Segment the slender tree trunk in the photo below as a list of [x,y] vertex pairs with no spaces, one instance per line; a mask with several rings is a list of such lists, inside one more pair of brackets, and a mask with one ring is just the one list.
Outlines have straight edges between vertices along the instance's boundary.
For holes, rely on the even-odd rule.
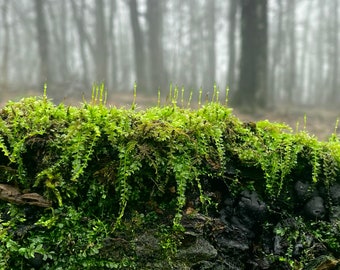
[[175,78],[185,84],[189,83],[190,78],[188,79],[185,65],[181,64],[184,57],[183,56],[183,52],[184,42],[183,42],[185,34],[185,18],[187,14],[186,15],[185,9],[185,5],[183,5],[181,0],[176,0],[174,6],[175,4],[176,16],[176,31],[174,32],[178,33],[176,36],[176,40],[178,40],[174,48],[176,52],[176,57],[174,57],[174,62],[173,67],[172,74],[174,74]]
[[163,2],[158,0],[147,0],[147,12],[148,32],[148,42],[150,65],[150,89],[151,93],[157,92],[159,87],[163,93],[167,94],[167,74],[164,66],[163,53],[163,43],[162,39],[163,35]]
[[[303,23],[303,27],[304,31],[302,35],[302,45],[303,49],[301,53],[300,65],[299,74],[299,80],[297,81],[297,85],[300,91],[299,90],[299,94],[300,92],[299,99],[301,103],[303,101],[303,97],[310,88],[308,76],[309,71],[307,63],[307,54],[309,47],[308,37],[309,37],[311,25],[311,12],[307,12],[304,16],[305,16]],[[313,1],[309,1],[308,5],[307,10],[311,10],[313,6]]]
[[8,14],[9,4],[9,0],[5,0],[3,3],[2,10],[2,14],[4,33],[3,48],[3,52],[1,70],[1,79],[2,77],[1,86],[4,92],[8,90],[8,71],[9,55],[9,51],[10,45],[9,47],[10,38],[9,27]]
[[108,34],[110,38],[109,39],[110,43],[109,41],[111,55],[110,70],[111,78],[111,82],[112,88],[116,89],[118,83],[117,80],[117,69],[118,71],[117,64],[117,57],[115,32],[116,25],[115,24],[115,17],[117,13],[116,11],[117,7],[117,3],[115,2],[118,0],[111,0],[110,3],[110,12],[109,21],[108,26],[109,24],[109,30]]
[[197,64],[197,57],[198,59],[197,46],[198,41],[197,34],[198,30],[197,29],[197,18],[195,6],[195,0],[189,0],[189,7],[190,15],[189,30],[190,28],[189,35],[189,41],[191,50],[190,51],[190,87],[193,89],[197,89],[197,71],[198,73]]
[[107,79],[107,40],[105,20],[104,5],[104,0],[96,0],[95,11],[95,16],[96,20],[95,27],[96,46],[95,51],[95,58],[96,76],[96,80],[99,84],[99,82],[105,82]]
[[129,0],[130,17],[133,35],[134,45],[134,50],[135,66],[137,85],[141,92],[147,92],[147,82],[145,66],[146,62],[145,61],[144,40],[140,24],[138,17],[138,8],[136,0]]
[[206,2],[206,8],[207,12],[206,16],[207,20],[207,26],[206,24],[208,36],[207,37],[207,56],[208,54],[207,69],[205,78],[206,84],[206,88],[211,89],[216,81],[216,57],[215,42],[216,38],[215,23],[215,9],[216,7],[215,0],[210,0]]
[[136,72],[135,64],[133,63],[135,59],[135,53],[132,57],[128,54],[132,54],[129,49],[129,44],[134,42],[129,36],[125,29],[124,24],[129,18],[124,18],[122,11],[122,9],[117,9],[118,15],[117,30],[118,28],[118,35],[117,39],[118,43],[117,49],[118,51],[117,55],[119,60],[119,85],[120,89],[126,89],[131,87],[131,78],[136,81],[136,75],[132,75],[131,73]]
[[267,92],[267,0],[241,0],[242,25],[241,58],[239,88],[236,94],[234,102],[244,108],[244,109],[253,110],[260,106],[264,108],[267,104],[268,93]]
[[85,4],[84,0],[81,0],[80,7],[78,8],[76,4],[75,0],[71,0],[71,5],[73,13],[74,20],[77,28],[78,33],[78,37],[80,52],[80,56],[82,63],[83,70],[83,74],[82,83],[83,83],[85,88],[89,87],[90,86],[89,77],[89,71],[86,51],[85,45],[88,44],[90,48],[91,52],[94,52],[94,49],[89,39],[89,37],[87,33],[84,28],[84,23],[83,18],[85,17],[84,14]]
[[[53,61],[54,65],[50,67],[50,71],[53,75],[53,80],[55,81],[57,80],[62,83],[66,83],[69,78],[70,73],[68,63],[68,59],[67,32],[67,24],[68,10],[66,7],[66,0],[61,0],[59,5],[56,8],[56,3],[46,1],[47,7],[47,16],[49,16],[51,24],[50,38],[49,42],[56,45],[55,55],[59,56],[54,58],[51,54],[50,57],[54,59]],[[63,14],[63,18],[61,20],[59,14]]]
[[236,16],[238,9],[238,0],[230,0],[229,3],[229,15],[228,22],[229,20],[228,39],[228,55],[229,59],[228,64],[228,75],[227,84],[229,88],[233,91],[235,90],[236,86],[236,78],[235,80],[236,72],[235,74],[236,66]]
[[68,80],[70,74],[68,62],[69,57],[67,39],[67,24],[68,10],[66,6],[67,4],[66,0],[62,0],[61,3],[61,12],[65,19],[61,20],[61,53],[62,51],[61,60],[61,71],[62,77],[64,80]]
[[49,41],[46,21],[44,9],[45,0],[35,0],[36,24],[37,31],[38,35],[38,43],[40,62],[40,84],[41,86],[49,80],[51,80],[49,69]]
[[312,95],[315,100],[321,101],[325,91],[326,87],[327,80],[325,80],[326,75],[324,72],[325,63],[327,62],[326,57],[327,59],[327,47],[325,46],[327,43],[327,34],[325,26],[326,26],[326,13],[324,1],[320,0],[318,2],[318,26],[316,35],[314,39],[316,43],[316,60],[315,58],[316,77],[312,77],[313,79],[311,82]]
[[288,3],[288,12],[289,16],[288,18],[289,40],[289,66],[287,80],[287,99],[288,103],[292,103],[294,102],[294,98],[293,96],[295,92],[296,72],[296,48],[295,27],[296,23],[295,14],[295,0],[289,0]]
[[332,53],[332,69],[331,90],[331,100],[330,104],[337,104],[339,100],[339,76],[340,78],[339,69],[339,16],[339,4],[338,0],[333,0],[332,15],[331,13],[332,23],[332,32],[333,34],[331,43],[333,48]]
[[272,104],[279,98],[279,89],[282,88],[281,81],[281,76],[279,76],[281,60],[282,60],[282,48],[285,46],[282,46],[284,42],[283,37],[283,5],[282,0],[278,0],[278,8],[277,25],[272,52],[272,58],[271,67],[269,71],[270,75],[269,75],[269,89],[270,89],[268,101]]

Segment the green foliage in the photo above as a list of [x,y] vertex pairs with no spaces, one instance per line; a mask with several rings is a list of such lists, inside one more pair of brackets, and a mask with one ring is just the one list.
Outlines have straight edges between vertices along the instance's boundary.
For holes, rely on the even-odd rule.
[[300,175],[302,179],[309,181],[314,184],[322,184],[329,188],[329,184],[335,182],[340,163],[339,156],[339,142],[320,142],[315,137],[308,135],[305,131],[293,134],[289,126],[278,123],[271,123],[267,121],[258,121],[260,122],[247,124],[242,128],[235,129],[240,133],[237,135],[241,138],[233,148],[242,163],[250,167],[256,167],[261,169],[265,182],[265,193],[273,199],[281,197],[286,197],[293,174],[295,178]]
[[[161,247],[170,256],[176,249],[179,240],[168,231],[170,225],[175,232],[182,232],[181,217],[189,199],[199,199],[195,206],[197,211],[207,212],[209,207],[217,205],[211,196],[213,182],[222,193],[228,191],[234,194],[245,188],[252,189],[261,187],[260,193],[270,199],[279,198],[290,201],[289,189],[293,177],[300,174],[313,184],[322,184],[327,188],[337,180],[340,163],[340,149],[337,137],[333,136],[329,142],[323,143],[303,132],[293,134],[286,125],[264,121],[256,123],[242,123],[232,115],[232,110],[218,102],[218,92],[215,87],[213,100],[202,105],[200,92],[199,109],[184,108],[183,92],[175,88],[169,97],[169,105],[160,105],[144,110],[137,110],[135,99],[130,109],[107,107],[104,87],[93,88],[91,103],[85,102],[78,107],[53,104],[46,96],[25,98],[18,102],[8,102],[0,114],[0,169],[3,176],[1,181],[42,195],[53,203],[51,208],[37,213],[28,219],[23,207],[9,206],[1,202],[0,264],[18,269],[25,268],[36,254],[40,254],[46,265],[45,269],[137,269],[134,255],[118,259],[103,256],[104,240],[113,237],[141,212],[146,219],[137,223],[141,226],[149,226],[159,219],[167,220],[167,231],[161,231]],[[16,233],[19,227],[28,228],[28,232],[18,238]],[[324,236],[333,248],[332,238]],[[255,170],[257,178],[252,176],[248,171]],[[12,217],[6,221],[4,213]]]
[[311,223],[311,230],[313,234],[316,238],[317,239],[324,244],[330,249],[338,253],[340,249],[340,221],[336,219],[336,221],[331,223],[323,222],[315,222]]
[[[318,221],[306,223],[302,217],[296,217],[292,218],[285,219],[285,224],[280,224],[275,227],[274,232],[274,236],[280,240],[281,254],[271,254],[270,259],[275,260],[283,261],[288,263],[292,269],[306,269],[303,267],[316,258],[315,253],[318,254],[318,249],[322,249],[327,248],[333,252],[338,256],[340,247],[339,242],[340,237],[339,226],[339,221],[329,222],[320,220]],[[299,255],[295,254],[297,246],[300,246],[301,252]],[[297,261],[297,255],[299,259]]]

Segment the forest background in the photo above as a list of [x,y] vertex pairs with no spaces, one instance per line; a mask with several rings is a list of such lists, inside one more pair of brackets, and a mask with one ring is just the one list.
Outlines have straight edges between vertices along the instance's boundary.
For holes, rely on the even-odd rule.
[[48,84],[48,95],[57,102],[80,102],[84,94],[90,96],[92,83],[106,83],[109,103],[121,105],[132,100],[133,86],[136,81],[138,95],[146,100],[156,99],[159,89],[164,100],[169,91],[169,86],[185,88],[188,95],[192,90],[195,96],[202,88],[203,98],[213,92],[214,84],[219,89],[222,97],[228,87],[230,104],[246,119],[254,120],[259,117],[276,118],[295,124],[304,113],[311,113],[312,132],[325,131],[324,124],[328,122],[327,133],[332,132],[338,115],[337,106],[340,100],[339,47],[339,0],[128,0],[0,0],[0,92],[1,102],[42,92],[44,82]]

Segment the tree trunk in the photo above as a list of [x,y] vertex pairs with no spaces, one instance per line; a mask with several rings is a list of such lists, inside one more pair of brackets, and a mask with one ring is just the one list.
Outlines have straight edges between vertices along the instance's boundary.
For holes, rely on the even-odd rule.
[[80,4],[81,4],[80,8],[77,7],[75,0],[71,0],[71,5],[74,19],[78,33],[79,38],[77,39],[79,40],[80,56],[82,62],[83,72],[82,76],[83,74],[82,83],[83,83],[85,88],[89,87],[90,86],[89,77],[89,73],[87,57],[85,46],[88,44],[92,53],[94,52],[94,49],[87,33],[84,28],[84,23],[83,18],[85,17],[84,14],[85,3],[84,0],[82,0]]
[[[50,20],[51,29],[49,43],[55,45],[56,49],[53,55],[50,55],[51,59],[53,58],[54,65],[50,67],[50,73],[53,74],[53,81],[57,81],[65,84],[67,80],[68,81],[70,73],[68,63],[69,55],[68,57],[67,34],[67,24],[68,10],[66,7],[66,0],[61,0],[59,5],[50,1],[46,1],[47,7],[47,11],[46,13]],[[60,18],[59,14],[63,14],[63,19]]]
[[2,92],[8,90],[8,72],[9,52],[9,40],[10,42],[9,29],[8,13],[9,5],[9,0],[5,0],[3,3],[2,10],[2,15],[4,31],[3,49],[3,53],[1,69],[1,78],[2,76],[1,84]]
[[147,3],[147,16],[146,16],[148,24],[148,42],[150,65],[150,89],[151,93],[157,92],[159,87],[163,93],[167,94],[167,74],[164,66],[163,53],[163,44],[162,40],[163,34],[163,2],[158,0],[148,0]]
[[227,84],[229,88],[233,91],[235,90],[236,86],[236,78],[235,80],[236,72],[235,74],[236,66],[236,16],[238,8],[238,0],[230,0],[229,3],[229,15],[228,22],[229,20],[228,39],[228,55],[229,59],[228,64],[228,75]]
[[131,87],[131,79],[136,81],[136,70],[134,60],[135,62],[135,55],[133,50],[134,46],[133,37],[131,37],[131,31],[126,31],[126,23],[130,22],[130,17],[126,18],[121,8],[117,8],[117,31],[118,29],[117,38],[118,45],[117,48],[117,57],[119,64],[119,78],[118,78],[120,90],[125,90]]
[[215,23],[215,0],[210,0],[206,2],[206,10],[207,26],[206,24],[208,36],[207,37],[207,53],[208,57],[207,62],[207,69],[204,77],[205,77],[206,84],[205,88],[211,89],[216,81],[216,59],[215,42],[216,38]]
[[[62,20],[61,21],[61,53],[62,51],[61,60],[61,71],[62,77],[64,80],[68,80],[70,73],[68,63],[69,56],[68,49],[69,48],[67,43],[67,19]],[[67,4],[66,0],[62,0],[61,3],[61,12],[63,17],[65,18],[69,17],[68,16],[68,10],[66,6]]]
[[138,8],[136,0],[129,0],[130,17],[133,35],[134,43],[134,52],[135,64],[136,78],[138,89],[142,92],[147,92],[147,82],[145,66],[145,60],[144,43],[143,36],[139,20],[138,19]]
[[288,26],[287,28],[289,32],[289,60],[286,84],[287,95],[287,99],[288,103],[293,104],[294,100],[293,96],[295,92],[296,72],[296,48],[295,27],[296,23],[295,16],[295,0],[289,0],[288,3],[288,7],[287,5],[289,17],[288,18]]
[[326,16],[328,15],[326,10],[326,6],[323,0],[319,0],[317,4],[318,10],[318,26],[316,35],[314,39],[316,43],[316,56],[314,64],[316,69],[316,73],[311,82],[312,83],[311,88],[312,89],[311,94],[313,102],[321,102],[323,98],[324,93],[326,89],[327,80],[326,79],[327,75],[324,71],[325,63],[327,63],[327,37],[328,33],[325,31],[327,22]]
[[111,0],[110,3],[110,12],[109,21],[108,26],[109,24],[109,30],[108,34],[110,38],[109,39],[110,50],[111,54],[110,71],[111,77],[110,75],[111,81],[110,80],[111,86],[111,88],[116,89],[118,83],[117,74],[117,69],[118,71],[117,64],[117,56],[116,45],[115,26],[116,28],[115,21],[115,17],[117,13],[116,11],[117,7],[117,3],[115,2],[118,0]]
[[[177,41],[173,48],[176,53],[176,57],[173,57],[173,66],[172,73],[175,78],[176,83],[180,82],[184,85],[191,85],[191,77],[190,72],[188,75],[188,71],[192,63],[189,64],[189,68],[186,64],[183,64],[183,59],[187,59],[185,51],[185,42],[184,42],[186,34],[186,18],[187,14],[185,6],[181,0],[176,0],[174,4],[174,10],[177,12],[174,14],[175,18],[175,38]],[[190,5],[192,3],[187,3]],[[189,0],[194,1],[196,0]],[[189,39],[190,41],[190,36]]]
[[[309,73],[308,61],[307,57],[310,43],[308,41],[312,22],[311,21],[311,12],[306,12],[305,17],[302,24],[304,31],[302,35],[302,44],[303,50],[302,50],[299,62],[302,64],[300,64],[299,73],[299,79],[296,83],[298,87],[299,91],[299,97],[300,102],[302,102],[304,98],[305,92],[309,91],[310,87]],[[314,1],[309,1],[307,8],[307,10],[312,10]]]
[[332,46],[332,56],[331,61],[334,63],[330,63],[332,67],[331,82],[331,100],[330,104],[334,104],[335,105],[338,103],[339,99],[339,76],[340,78],[339,69],[339,4],[338,0],[333,0],[333,5],[331,11],[334,14],[331,14],[332,22],[332,38],[331,42]]
[[95,27],[96,46],[95,51],[95,59],[96,75],[96,79],[97,83],[105,82],[107,78],[107,56],[108,58],[107,49],[107,44],[105,19],[104,8],[104,0],[96,0],[95,11],[95,16],[96,20]]
[[39,77],[40,85],[43,86],[43,84],[48,82],[51,78],[50,79],[49,64],[49,43],[47,27],[44,9],[45,0],[35,0],[36,24],[38,40],[38,45],[40,61],[40,75]]
[[241,24],[242,22],[241,31],[242,38],[241,45],[241,53],[240,72],[239,87],[234,102],[245,109],[253,110],[260,106],[263,107],[267,105],[267,0],[241,0]]
[[197,89],[197,83],[198,79],[197,75],[198,71],[197,66],[198,53],[197,46],[198,41],[197,34],[198,30],[197,29],[197,10],[194,8],[196,7],[195,0],[189,0],[189,9],[190,13],[189,30],[190,28],[189,35],[190,53],[190,83],[189,87],[192,89]]
[[277,25],[276,32],[272,35],[274,35],[274,39],[273,44],[271,62],[270,66],[272,66],[268,72],[271,74],[268,74],[269,80],[269,86],[270,92],[267,94],[269,95],[268,100],[271,104],[275,103],[279,97],[279,93],[282,86],[282,76],[280,76],[282,69],[280,69],[281,64],[284,45],[283,46],[284,41],[283,34],[283,5],[282,0],[278,0],[278,6]]

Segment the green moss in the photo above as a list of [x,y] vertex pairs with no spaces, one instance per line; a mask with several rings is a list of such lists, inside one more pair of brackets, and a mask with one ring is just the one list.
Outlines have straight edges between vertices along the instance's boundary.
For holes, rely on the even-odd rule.
[[[53,203],[53,208],[38,211],[28,220],[23,207],[8,207],[7,203],[0,201],[2,212],[0,242],[0,264],[12,268],[24,267],[36,254],[40,254],[46,262],[46,269],[64,269],[68,264],[85,269],[92,267],[107,269],[111,268],[136,267],[134,253],[128,253],[118,260],[103,256],[102,249],[106,239],[113,237],[128,225],[136,213],[145,213],[146,220],[141,222],[141,226],[149,226],[157,220],[176,230],[181,230],[180,220],[189,198],[198,198],[200,203],[194,204],[198,212],[205,212],[216,204],[211,195],[212,183],[234,194],[245,188],[256,189],[268,199],[290,200],[289,190],[293,177],[299,177],[302,171],[306,180],[314,184],[321,184],[326,187],[338,180],[338,173],[340,162],[340,148],[338,140],[334,135],[330,142],[321,142],[304,132],[295,134],[285,125],[266,121],[255,123],[243,123],[233,116],[231,109],[219,103],[218,97],[195,110],[177,106],[178,89],[171,99],[171,104],[137,111],[135,101],[131,109],[106,107],[103,89],[95,89],[90,103],[85,102],[78,107],[53,104],[46,96],[25,98],[18,102],[8,102],[0,113],[0,165],[2,172],[1,183],[6,183],[41,194]],[[161,246],[174,250],[174,239],[163,236]],[[12,216],[18,212],[26,218],[5,220],[5,212]],[[15,234],[19,226],[29,228],[27,233],[20,237]],[[334,242],[334,238],[328,237],[329,241]]]

